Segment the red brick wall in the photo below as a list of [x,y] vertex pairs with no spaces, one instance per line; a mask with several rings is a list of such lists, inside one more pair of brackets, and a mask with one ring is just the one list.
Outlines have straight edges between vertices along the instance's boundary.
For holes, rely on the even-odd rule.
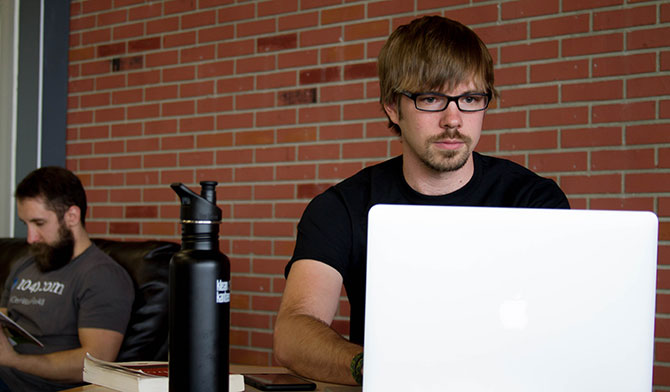
[[[378,1],[326,0],[186,0],[166,1],[120,0],[72,0],[67,159],[67,165],[83,178],[90,198],[89,229],[95,236],[129,239],[178,239],[178,201],[168,185],[176,180],[196,188],[199,180],[219,180],[218,196],[224,215],[221,246],[233,261],[232,359],[237,362],[271,364],[271,330],[284,283],[282,270],[292,251],[296,223],[306,203],[319,191],[371,163],[383,160],[400,152],[379,108],[375,58],[386,37],[397,26],[421,14],[441,14],[471,25],[488,44],[496,64],[496,80],[502,97],[487,114],[480,151],[513,159],[542,174],[556,178],[575,208],[652,210],[660,216],[659,289],[670,289],[670,180],[670,4],[662,1],[608,0],[400,0]],[[657,342],[655,384],[670,387],[670,303],[670,295],[661,290],[658,297]],[[335,325],[346,331],[346,304]]]

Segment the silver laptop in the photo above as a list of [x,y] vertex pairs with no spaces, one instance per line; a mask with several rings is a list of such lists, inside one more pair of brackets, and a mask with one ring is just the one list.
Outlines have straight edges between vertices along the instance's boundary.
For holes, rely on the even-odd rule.
[[364,392],[393,391],[556,391],[587,392],[602,391],[649,392],[652,388],[652,372],[658,219],[652,212],[378,205],[371,209],[369,216],[365,330]]

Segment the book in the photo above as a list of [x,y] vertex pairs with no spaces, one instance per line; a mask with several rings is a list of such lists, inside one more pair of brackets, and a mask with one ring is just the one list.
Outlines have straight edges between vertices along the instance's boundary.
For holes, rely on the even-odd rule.
[[[83,381],[93,384],[124,392],[168,392],[169,387],[168,370],[168,362],[157,361],[113,362],[103,361],[87,353],[84,360]],[[244,377],[240,374],[229,374],[229,392],[244,392]]]
[[4,328],[7,335],[10,341],[14,345],[21,343],[31,343],[39,345],[40,347],[44,347],[43,343],[36,338],[22,327],[6,315],[0,311],[0,324]]

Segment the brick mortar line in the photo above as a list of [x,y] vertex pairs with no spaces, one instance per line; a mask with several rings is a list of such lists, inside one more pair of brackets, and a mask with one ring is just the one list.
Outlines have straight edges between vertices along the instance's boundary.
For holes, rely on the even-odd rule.
[[[138,168],[122,170],[123,173],[142,173],[148,171],[157,171],[160,169],[170,172],[184,170],[220,169],[234,169],[238,168],[242,169],[253,168],[273,168],[291,166],[316,165],[327,165],[345,163],[364,163],[367,161],[356,159],[348,159],[329,161],[295,161],[295,164],[285,165],[281,165],[283,162],[256,163],[244,165],[234,166],[219,164],[191,166],[178,166],[174,167],[168,166],[163,166],[159,168]],[[283,180],[279,179],[251,181],[245,181],[239,182],[234,180],[229,183],[243,183],[255,184],[264,183],[293,184],[315,180],[310,178],[303,179],[287,179]],[[92,175],[107,174],[115,174],[119,172],[119,169],[107,169],[99,171],[87,170],[76,171],[79,174],[88,174]],[[162,184],[145,184],[145,188],[152,188],[160,186]],[[383,157],[377,157],[379,161],[388,159],[393,157],[385,156]],[[322,182],[327,182],[330,180],[323,177]],[[377,158],[364,158],[367,159],[377,161]]]
[[[651,198],[657,197],[664,198],[670,197],[670,192],[665,191],[651,192],[622,192],[613,193],[609,192],[597,193],[569,193],[568,196],[578,198],[616,199]],[[263,204],[295,202],[298,203],[311,200],[308,198],[295,198],[275,199],[251,198],[226,199],[226,203],[236,203]],[[538,175],[545,177],[556,177],[559,184],[564,177],[597,177],[597,175],[586,175],[582,174],[570,175],[563,175],[559,176],[551,173],[538,173]],[[141,187],[133,185],[129,186],[124,185],[112,188],[108,187],[98,187],[90,186],[89,189],[94,190],[123,190],[139,188]],[[105,206],[125,206],[130,202],[122,202],[110,201],[108,202],[95,202],[90,205]],[[309,182],[305,182],[301,185],[321,185],[328,186],[338,183],[343,179],[332,179],[334,180],[321,183]],[[137,204],[146,205],[156,205],[163,206],[172,205],[162,201],[138,201]],[[247,184],[237,183],[220,183],[220,185],[229,186],[253,186],[248,183]],[[169,188],[163,187],[154,187],[150,188],[145,186],[141,189],[159,190],[157,189],[166,190]],[[644,173],[633,173],[636,174],[655,174],[652,172],[646,172]],[[267,185],[277,185],[268,181]],[[261,186],[266,184],[254,183]],[[286,183],[282,185],[290,185],[290,183]],[[284,219],[294,219],[292,218],[281,218]]]
[[[659,52],[667,47],[652,48],[624,49],[617,51],[603,52],[566,56],[560,55],[549,58],[525,60],[517,62],[496,63],[493,68],[517,67],[521,65],[544,65],[549,60],[555,59],[560,61],[594,59],[613,57],[624,52],[626,56],[640,54]],[[220,57],[210,60],[171,64],[164,66],[148,67],[144,66],[138,70],[132,70],[138,73],[143,71],[179,68],[192,65],[194,66],[211,64],[224,61],[235,61],[275,55],[288,54],[300,50],[296,48],[285,52],[277,51],[229,57]],[[260,75],[271,74],[278,71],[303,70],[318,67],[357,65],[375,62],[376,58],[369,57],[361,59],[357,59],[327,63],[320,63],[284,68],[279,68],[275,70],[256,72],[250,72],[247,74]],[[135,57],[163,53],[173,50],[172,48],[163,48],[150,51],[132,52],[112,56],[98,57],[89,60],[73,61],[69,65],[83,65],[108,61],[119,58]],[[83,80],[101,75],[131,73],[119,71],[111,71],[107,73],[73,76],[70,80]],[[317,50],[342,47],[343,43],[330,46],[314,46]],[[188,46],[181,49],[193,49],[198,47]],[[248,73],[235,73],[232,75],[245,75]]]
[[[234,151],[250,149],[255,150],[261,150],[271,148],[283,148],[321,146],[337,144],[342,144],[376,142],[395,142],[396,140],[390,138],[394,136],[374,136],[376,137],[353,138],[316,141],[311,141],[295,143],[281,142],[282,143],[266,144],[239,145],[216,147],[194,147],[189,149],[151,150],[131,151],[119,152],[82,154],[78,155],[69,155],[72,157],[81,158],[94,157],[115,157],[139,154],[146,155],[156,155],[160,154],[188,152],[229,151]],[[119,140],[121,138],[101,139],[84,139],[81,141],[72,141],[69,143],[78,145],[90,143],[94,144],[119,141],[125,141],[130,142],[138,140],[172,138],[169,134],[158,136],[141,136]],[[195,136],[208,136],[213,133],[204,132]],[[240,166],[247,166],[249,163],[239,163]],[[291,162],[289,161],[276,161],[279,162]],[[142,154],[146,152],[154,154]]]
[[[557,59],[561,62],[579,60],[594,60],[614,57],[623,52],[628,56],[653,53],[658,55],[667,47],[658,47],[656,48],[643,48],[639,49],[587,54],[567,57],[560,56],[549,59],[527,60],[522,62],[502,63],[495,64],[494,68],[501,69],[519,67],[519,64],[530,66],[537,64],[546,65],[548,60]],[[74,76],[69,77],[69,81],[95,79],[103,75],[132,75],[153,70],[157,71],[168,70],[186,67],[213,64],[224,61],[234,62],[241,59],[251,59],[259,57],[257,53],[250,55],[218,58],[204,61],[196,61],[184,63],[169,64],[165,66],[154,67],[144,66],[138,70],[118,71],[112,71],[105,73]],[[245,75],[270,75],[280,72],[307,70],[317,67],[321,68],[365,64],[376,62],[376,58],[365,58],[321,64],[317,63],[299,66],[245,73],[233,73],[229,77]],[[133,52],[125,55],[108,56],[87,61],[70,62],[71,65],[83,65],[111,60],[120,57],[133,57]],[[197,78],[193,80],[200,81],[227,79],[221,76],[215,76],[206,78]],[[634,77],[638,75],[666,73],[662,71],[625,75]],[[136,52],[136,56],[142,56],[154,54],[154,52]],[[616,78],[616,76],[595,76],[595,78]],[[268,53],[262,53],[265,57],[279,52],[272,52]],[[167,50],[158,48],[155,53],[161,53]],[[332,47],[342,47],[341,43]],[[322,50],[329,47],[317,47]],[[566,79],[567,81],[583,79]],[[594,78],[594,76],[588,76],[585,78]],[[375,80],[374,78],[360,78]],[[170,85],[169,82],[163,85]]]
[[[628,144],[588,146],[584,147],[555,147],[542,149],[526,150],[510,150],[498,149],[494,152],[484,152],[485,154],[498,155],[521,154],[564,154],[580,152],[592,153],[595,152],[612,152],[617,151],[622,152],[642,150],[655,150],[670,147],[670,142],[665,143]],[[517,133],[502,133],[501,136],[512,135],[517,135]]]
[[[494,129],[484,129],[483,132],[505,132],[511,130],[525,130],[556,129],[557,127],[561,130],[579,129],[584,128],[584,125],[593,125],[597,127],[606,127],[611,127],[606,124],[617,124],[623,127],[631,126],[664,124],[670,126],[670,117],[666,118],[645,119],[639,120],[630,120],[608,123],[582,124],[567,124],[547,125],[530,127],[518,128]],[[495,108],[496,112],[490,112],[489,115],[510,113],[517,113],[522,112],[522,110],[514,111],[512,107],[510,110],[502,111],[497,111],[500,110]],[[483,124],[487,124],[485,120]]]
[[568,194],[569,197],[580,197],[578,198],[586,197],[602,199],[610,199],[633,198],[650,198],[659,197],[663,198],[670,197],[670,192],[664,192],[660,193],[632,193],[609,193],[595,194],[591,193],[587,194],[581,194],[577,193],[573,194]]
[[[298,128],[343,126],[361,124],[375,124],[386,119],[377,118],[346,120],[320,123],[316,122],[290,124],[273,127],[254,127],[217,129],[197,131],[180,131],[172,133],[148,134],[133,136],[112,136],[104,138],[82,138],[70,139],[66,143],[79,144],[89,142],[93,143],[106,141],[137,140],[145,139],[154,137],[159,138],[194,135],[212,135],[213,133],[238,132],[275,131],[290,130]],[[567,124],[560,124],[537,126],[530,126],[521,128],[483,129],[484,134],[488,133],[496,135],[515,134],[547,130],[561,132],[559,131],[588,128],[606,128],[619,126],[626,127],[644,125],[670,125],[670,117],[669,119],[637,120],[632,121]],[[77,126],[71,125],[68,129],[98,127],[110,125],[121,125],[135,122],[130,121],[78,124]],[[241,145],[230,147],[269,146],[280,146],[307,143],[312,141],[306,142],[279,142],[275,144]],[[375,140],[387,136],[373,136],[369,137],[341,139],[362,142],[371,139]],[[330,138],[322,142],[329,142]],[[162,118],[157,116],[154,120]],[[147,121],[139,121],[143,124]]]
[[[122,169],[124,173],[141,173],[147,171],[154,171],[160,173],[178,170],[191,170],[195,171],[208,168],[225,169],[268,167],[278,167],[356,163],[363,163],[380,160],[385,160],[400,155],[387,153],[383,155],[345,158],[317,159],[302,160],[298,159],[287,161],[250,162],[230,164],[226,163],[214,163],[206,165],[143,167]],[[535,149],[531,150],[513,150],[477,151],[486,155],[500,156],[519,155],[527,156],[536,155],[566,155],[583,152],[589,156],[593,153],[604,152],[624,152],[644,150],[655,150],[667,148],[670,144],[663,144],[598,146],[593,148],[588,147]],[[70,155],[68,159],[86,160],[93,159],[109,159],[134,155],[153,157],[166,154],[173,154],[177,156],[181,154],[203,153],[210,152],[214,153],[228,151],[232,152],[248,149],[243,146],[226,149],[193,148],[189,150],[161,151],[154,153],[147,151],[140,151],[136,153],[116,153],[107,155]],[[651,170],[663,172],[670,172],[670,167],[659,167],[655,166],[646,168],[626,168],[598,169],[588,168],[584,170],[550,171],[546,173],[561,173],[572,174],[577,172],[592,173],[590,172],[628,173],[645,172]],[[79,174],[117,174],[120,169],[108,168],[97,170],[77,170]],[[306,147],[314,147],[327,146],[323,144],[302,145]],[[327,144],[343,146],[347,142],[336,142]],[[265,147],[251,148],[258,152]],[[386,140],[374,140],[370,142],[378,141],[383,142]]]
[[[177,224],[180,224],[179,217],[159,217],[151,218],[143,217],[139,218],[122,216],[123,217],[96,217],[98,218],[89,217],[91,222],[96,221],[116,222],[119,220],[131,220],[136,223],[162,223],[169,222]],[[222,218],[222,224],[229,223],[243,223],[247,222],[260,223],[294,223],[300,218],[268,217],[239,217],[235,218]],[[268,236],[252,235],[253,238],[272,238],[276,239],[283,238],[292,238],[292,236]],[[235,236],[239,239],[250,238],[250,236]],[[97,204],[98,208],[106,205],[103,205]],[[178,203],[173,205],[178,208]],[[252,205],[260,203],[248,203]]]
[[577,79],[567,79],[531,82],[520,84],[508,84],[501,86],[497,86],[496,89],[501,93],[509,90],[520,89],[531,87],[572,86],[570,85],[591,84],[588,82],[599,82],[620,81],[624,82],[636,79],[651,77],[657,77],[670,75],[670,70],[665,71],[654,71],[639,73],[620,75],[588,76]]
[[[232,113],[236,114],[255,113],[266,113],[284,109],[308,109],[357,104],[372,103],[378,102],[377,99],[369,99],[364,99],[345,101],[336,101],[332,103],[326,102],[320,103],[279,106],[268,107],[249,109],[233,109],[226,111],[222,111],[202,113],[196,113],[188,115],[173,115],[167,114],[156,117],[150,117],[137,120],[149,120],[159,118],[171,119],[192,118],[214,116]],[[80,110],[69,109],[67,113],[79,113],[92,110],[119,109],[130,109],[155,104],[160,105],[165,103],[169,104],[174,103],[184,103],[192,101],[196,104],[198,100],[210,98],[221,98],[227,96],[214,96],[202,95],[204,96],[182,98],[157,101],[143,101],[129,104],[92,106],[84,108]],[[107,123],[113,123],[134,121],[134,119],[129,119],[125,120],[119,120]],[[253,92],[245,95],[258,95],[259,93]],[[287,92],[298,90],[306,90],[304,89],[297,89],[287,90]],[[235,95],[231,95],[231,97],[244,96],[239,94]],[[105,124],[103,123],[93,122],[88,124]]]
[[[274,88],[257,89],[241,92],[234,92],[214,93],[182,97],[163,99],[144,100],[139,102],[124,103],[120,105],[111,104],[81,108],[69,108],[68,112],[94,108],[115,107],[133,107],[141,104],[182,102],[191,100],[196,101],[203,99],[214,99],[218,98],[244,96],[266,93],[273,93],[278,94],[299,90],[320,89],[324,87],[330,87],[333,83],[341,86],[370,83],[378,81],[372,78],[362,78],[342,81],[304,85],[299,84]],[[625,82],[637,79],[666,76],[670,74],[670,70],[666,71],[656,71],[623,75],[610,75],[572,79],[531,82],[520,84],[508,84],[496,87],[501,94],[514,90],[555,86],[559,87],[589,84],[603,82],[620,81]],[[70,97],[84,98],[91,95],[98,95],[109,93],[111,97],[116,93],[123,93],[142,89],[142,95],[146,94],[146,89],[165,87],[178,87],[205,82],[218,82],[226,78],[216,77],[210,77],[183,81],[162,83],[147,85],[129,86],[73,92],[69,93]],[[366,102],[372,100],[377,102],[377,98],[360,98],[355,100],[323,101],[307,104],[285,105],[291,107],[301,106],[310,107],[315,104],[328,104]],[[265,73],[252,73],[257,76],[261,75],[270,76],[285,71],[272,71]],[[624,93],[627,83],[623,83]],[[505,108],[498,107],[491,110],[504,109]],[[96,76],[89,79],[98,79]],[[665,97],[663,96],[651,96],[655,97]]]
[[[514,41],[496,42],[486,45],[491,49],[505,48],[511,46],[518,46],[521,42],[530,44],[546,42],[556,42],[560,44],[567,39],[589,38],[620,33],[625,37],[634,32],[662,28],[670,26],[670,22],[656,22],[652,24],[647,24],[602,30],[591,30],[584,32],[564,34],[558,36],[528,37]],[[224,39],[178,46],[124,53],[127,56],[158,53],[166,51],[189,49],[210,46],[216,46],[222,43],[232,43],[265,38],[275,38],[279,36],[290,34],[283,31],[278,31],[261,35],[254,35]],[[294,48],[275,50],[268,52],[257,52],[231,57],[222,57],[218,59],[235,59],[252,58],[260,55],[269,56],[267,55],[290,53],[297,50],[326,49],[351,44],[372,42],[385,39],[382,35],[379,37],[368,37],[345,41],[305,46],[298,45]],[[149,35],[145,34],[121,39],[114,39],[86,44],[68,46],[68,50],[74,50],[120,43],[127,43],[143,39],[160,38],[171,35],[185,33],[192,31],[196,33],[211,28],[225,26],[221,24],[214,24],[191,29],[157,33]],[[481,27],[493,27],[516,24],[518,22],[497,21]],[[109,56],[97,57],[92,61],[81,60],[71,64],[80,64],[93,61],[99,61],[107,57],[112,58],[120,56]],[[78,30],[73,34],[91,32],[108,29],[105,27],[86,30]],[[623,51],[646,51],[660,48],[641,48],[631,49],[623,48]],[[307,32],[320,29],[317,27],[308,27],[302,31]],[[357,21],[369,21],[369,19],[360,19]],[[594,55],[602,55],[605,53],[594,53]],[[552,14],[553,17],[564,14]],[[388,18],[379,18],[379,20],[388,20]],[[580,54],[571,57],[585,56]]]
[[[172,66],[182,66],[205,64],[226,61],[233,61],[288,54],[298,51],[311,50],[319,50],[343,47],[357,42],[351,41],[302,47],[265,52],[258,52],[233,56],[218,57],[204,61],[196,61],[172,64]],[[132,52],[128,52],[82,60],[71,61],[69,65],[83,65],[107,61],[117,58],[124,58],[158,54],[173,51],[179,51],[196,49],[208,46],[213,46],[230,41],[222,40],[200,45],[186,45],[179,47],[170,47]],[[651,52],[661,50],[666,47],[658,47],[654,48],[644,48],[628,49],[624,48],[618,51],[601,52],[571,55],[564,55],[560,54],[550,59],[575,59],[608,57],[606,55],[624,52],[634,54]],[[376,61],[376,57],[365,57],[365,58],[340,61],[329,63],[321,63],[319,58],[319,63],[311,65],[327,66],[331,64],[336,65],[349,65]],[[524,43],[531,44],[538,42],[526,39],[498,44],[488,45],[492,49],[501,49],[506,47],[517,46]],[[532,65],[536,63],[541,63],[549,59],[533,59],[520,62],[510,62],[502,63],[498,62],[495,66],[512,66],[516,64]],[[86,49],[90,47],[97,48],[105,44],[93,44],[80,47],[72,47],[68,50]],[[561,38],[549,37],[539,42],[556,42],[561,43]],[[298,67],[280,68],[285,70],[296,69],[305,69],[310,66],[296,66]],[[370,43],[374,40],[367,39],[359,41],[363,43]],[[75,78],[85,78],[92,75],[80,75]],[[165,67],[150,67],[149,69],[161,69]],[[111,41],[111,43],[124,43],[124,41]],[[584,38],[594,37],[591,35],[584,35]]]
[[[172,119],[183,119],[225,115],[226,114],[268,113],[284,109],[310,109],[337,106],[342,107],[357,104],[378,103],[376,98],[363,98],[354,100],[326,102],[247,109],[233,109],[226,111],[222,111],[184,115],[161,115],[157,117],[150,117],[102,122],[96,122],[76,124],[80,127],[89,124],[99,125],[124,123],[137,121],[142,122],[159,118]],[[521,106],[503,107],[497,107],[491,110],[490,114],[517,112],[561,108],[565,109],[586,107],[590,109],[615,104],[627,104],[641,102],[656,102],[670,98],[670,94],[610,99],[599,101],[594,100],[545,103]],[[225,97],[229,95],[212,96],[204,95],[196,97],[189,97],[181,99],[172,99],[160,101],[144,101],[130,104],[93,106],[76,109],[72,108],[68,109],[67,114],[75,114],[108,109],[128,109],[152,105],[160,105],[166,103],[196,102],[201,99]],[[346,120],[347,122],[366,121],[385,119],[380,117]],[[244,95],[255,95],[260,94],[255,91]],[[232,94],[231,97],[244,96],[239,94]],[[670,119],[655,119],[659,121],[670,121]],[[314,122],[314,124],[329,124],[324,122]],[[333,121],[328,123],[337,124],[341,121]],[[647,119],[633,121],[651,121]],[[75,124],[68,124],[68,126],[74,126]],[[291,92],[296,89],[286,90]],[[575,83],[579,84],[590,84],[588,83]],[[612,123],[623,123],[621,121]],[[567,124],[573,127],[574,124]],[[297,89],[303,90],[308,88]]]
[[[129,141],[156,138],[162,139],[183,136],[204,136],[216,133],[230,133],[252,131],[278,131],[291,130],[297,128],[313,127],[314,125],[293,124],[267,128],[252,127],[248,128],[236,128],[168,133],[135,135],[100,138],[80,138],[67,140],[66,144],[77,145],[90,143],[94,144],[102,142]],[[611,123],[557,125],[516,128],[494,129],[482,129],[483,135],[493,135],[497,136],[516,135],[545,131],[554,131],[559,134],[564,131],[579,130],[586,128],[610,128],[619,126],[623,128],[650,125],[670,125],[670,118],[667,119],[641,120]],[[276,147],[283,146],[303,146],[309,144],[318,145],[341,142],[362,142],[388,139],[397,137],[389,131],[389,135],[381,136],[364,136],[360,138],[327,139],[312,141],[279,142],[271,144],[250,144],[216,147],[216,149],[235,149],[258,146],[262,148],[270,146]],[[363,125],[376,124],[384,118],[365,120],[351,120],[323,123],[314,123],[316,127],[331,127],[335,125]],[[612,146],[642,146],[647,145],[658,146],[670,143],[666,142],[635,144],[620,144]],[[562,147],[562,149],[608,147],[608,145],[588,146]],[[90,126],[85,125],[71,128],[86,128]],[[164,150],[168,152],[181,150]],[[107,123],[98,126],[111,125]],[[100,155],[98,154],[83,154],[87,155]],[[108,153],[112,154],[122,154],[120,153]]]
[[[657,14],[660,14],[658,7],[662,5],[663,1],[655,1],[645,4],[634,4],[626,3],[622,5],[615,5],[599,7],[595,9],[587,9],[567,11],[559,10],[555,13],[529,16],[503,20],[501,15],[503,2],[499,1],[477,3],[477,5],[498,5],[499,13],[496,21],[476,24],[471,24],[467,26],[495,26],[502,22],[512,23],[548,20],[555,18],[555,15],[568,16],[588,14],[592,17],[596,14],[611,11],[617,11],[648,7],[652,5],[657,5]],[[450,11],[474,8],[479,8],[472,4],[468,5],[459,4],[450,6],[435,7],[418,11],[415,4],[412,11],[374,17],[366,17],[352,21],[346,21],[322,25],[320,19],[315,27],[326,28],[332,26],[339,26],[354,25],[359,20],[387,20],[391,18],[398,18],[439,11],[446,13]],[[132,21],[128,20],[124,22],[117,23],[85,29],[74,30],[78,32],[93,31],[109,27],[146,22],[159,21],[166,18],[194,15],[209,10],[216,11],[237,6],[236,4],[230,7],[222,6],[207,7],[189,11],[170,14],[163,14],[159,16]],[[215,26],[235,25],[248,22],[269,19],[277,20],[284,16],[292,16],[316,12],[317,13],[333,9],[341,9],[349,6],[338,4],[339,5],[326,6],[280,13],[260,17],[256,15],[252,18],[220,23],[216,22]],[[71,18],[76,20],[108,13],[118,7],[87,13],[82,12]],[[278,31],[277,33],[288,31],[300,31],[306,28]],[[130,11],[133,5],[120,8]],[[183,31],[200,28],[203,26],[197,26]]]
[[[88,219],[92,222],[115,223],[123,221],[131,221],[134,223],[173,223],[179,225],[179,221],[178,217],[170,217],[142,218],[142,220],[130,217],[103,217],[95,218],[89,217]],[[240,218],[222,218],[222,224],[235,223],[280,223],[297,224],[301,217],[291,218],[248,218],[242,217]],[[274,236],[246,235],[226,235],[225,239],[236,240],[260,239],[271,240],[294,240],[296,236]],[[670,222],[670,216],[662,216],[658,216],[659,222]],[[656,213],[656,211],[648,210],[625,210],[628,211],[650,211]],[[604,197],[598,199],[619,199],[614,197]],[[173,235],[161,234],[162,237],[173,237]],[[663,244],[670,244],[670,240],[663,240]],[[603,210],[601,209],[586,208],[592,210]],[[178,232],[175,236],[180,236]]]
[[[355,163],[363,161],[390,158],[400,155],[388,153],[384,155],[355,158],[301,159],[297,157],[292,160],[262,161],[243,163],[213,163],[209,165],[169,166],[130,168],[122,169],[127,173],[139,173],[149,170],[156,171],[160,173],[167,171],[171,172],[177,170],[196,170],[208,168],[218,168],[227,169],[274,166],[289,166],[313,164],[317,165],[339,163]],[[577,147],[551,148],[527,150],[512,150],[498,149],[490,151],[486,150],[475,150],[486,155],[500,156],[519,155],[525,156],[532,155],[543,155],[552,154],[565,155],[584,152],[588,154],[603,152],[626,152],[648,150],[654,150],[656,154],[659,149],[666,149],[670,147],[670,143],[656,143],[654,144],[626,145],[608,145],[589,147]],[[227,148],[196,148],[185,150],[166,150],[151,154],[151,150],[103,154],[69,155],[68,159],[80,160],[103,159],[112,159],[138,155],[150,157],[170,153],[178,154],[231,152],[250,149],[258,152],[269,147],[247,148],[243,146]],[[347,141],[328,143],[307,144],[296,146],[287,144],[285,148],[302,147],[326,147],[337,145],[342,148],[344,144],[353,144],[379,141],[384,143],[384,140],[359,140],[351,139],[351,143]],[[82,169],[76,172],[80,173],[100,174],[118,172],[120,169],[108,168],[99,170],[91,169],[86,170]],[[600,171],[642,170],[663,169],[663,167],[654,166],[647,168],[623,169],[591,169],[588,171]]]
[[[111,141],[121,139],[146,138],[152,136],[159,137],[182,136],[206,134],[231,132],[236,132],[274,130],[280,131],[285,130],[291,130],[297,128],[302,128],[319,127],[323,126],[330,127],[334,125],[355,125],[359,124],[364,125],[379,123],[381,121],[386,122],[386,118],[376,117],[376,118],[344,120],[338,121],[332,121],[317,123],[308,123],[283,124],[272,127],[258,127],[254,126],[235,128],[218,129],[195,131],[178,131],[170,133],[150,134],[145,134],[137,136],[132,135],[126,136],[99,138],[83,138],[71,139],[66,142],[70,143],[74,143],[82,141]],[[141,121],[129,120],[122,120],[110,122],[98,123],[72,124],[67,129],[81,128],[100,127],[110,125],[122,125],[138,123],[147,124],[163,117],[149,118],[141,119]],[[290,144],[295,142],[282,142],[281,145]],[[349,140],[362,140],[359,138],[355,139],[346,139]],[[201,117],[192,117],[196,119]]]
[[[494,68],[503,66],[536,65],[546,65],[548,61],[554,62],[558,60],[563,61],[567,61],[584,60],[596,58],[597,59],[609,57],[619,57],[652,52],[656,51],[660,52],[667,48],[667,45],[654,48],[647,48],[629,49],[623,48],[617,51],[610,51],[566,56],[559,54],[554,57],[538,59],[534,59],[518,61],[494,64]],[[592,36],[586,36],[587,38]]]
[[[89,217],[90,222],[100,222],[117,223],[121,221],[131,220],[134,223],[173,223],[179,225],[179,217],[173,217],[142,218],[140,219],[129,217],[101,217],[95,218]],[[270,217],[262,218],[248,217],[232,218],[222,218],[222,224],[235,223],[274,223],[297,224],[301,217],[291,218],[276,218]],[[253,235],[227,235],[225,239],[238,240],[246,240],[251,238],[256,239],[279,240],[293,240],[296,238],[292,235],[281,236],[277,235],[269,236]],[[670,216],[662,216],[658,216],[659,221],[664,222],[670,221]],[[619,199],[614,197],[605,197],[600,199]],[[656,212],[650,210],[625,210],[628,211],[647,211]],[[162,236],[171,236],[164,234]],[[594,210],[602,210],[600,209],[591,209]],[[666,242],[670,243],[670,239]]]
[[[268,164],[260,163],[250,165],[230,167],[216,164],[206,166],[170,167],[161,167],[167,171],[182,170],[188,170],[192,168],[196,170],[215,168],[221,169],[228,168],[273,168],[291,166],[314,165],[326,165],[346,163],[365,163],[369,160],[381,162],[394,157],[385,156],[376,158],[372,157],[363,159],[348,159],[341,161],[337,160],[333,161],[313,162],[309,161],[288,165],[281,165],[281,162]],[[592,169],[578,170],[561,170],[557,171],[547,170],[534,170],[543,175],[562,176],[586,175],[631,174],[670,174],[670,167],[651,167],[653,168],[614,169],[590,170]],[[286,179],[276,179],[260,180],[238,181],[233,180],[225,184],[248,185],[261,185],[265,184],[282,185],[291,184],[298,185],[304,183],[310,183],[319,182],[328,183],[332,179],[316,177],[318,178]],[[120,171],[117,169],[107,169],[103,171],[77,171],[77,174],[114,174]],[[155,171],[159,168],[138,168],[129,173],[141,173],[147,171]],[[101,185],[100,187],[108,187],[112,189],[119,187],[133,187],[136,185]],[[142,185],[147,189],[154,189],[159,187],[164,184],[146,184]],[[498,153],[495,155],[511,155],[508,153]],[[90,187],[99,188],[94,183]]]

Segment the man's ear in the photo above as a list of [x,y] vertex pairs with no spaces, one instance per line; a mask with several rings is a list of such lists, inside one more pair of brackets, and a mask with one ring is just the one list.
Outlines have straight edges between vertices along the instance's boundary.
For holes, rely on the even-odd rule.
[[397,125],[399,122],[399,117],[400,119],[399,112],[397,106],[398,105],[394,103],[392,104],[384,104],[383,107],[390,121]]
[[81,211],[79,207],[75,205],[71,206],[65,211],[64,216],[64,221],[68,227],[72,227],[76,225],[81,222]]

